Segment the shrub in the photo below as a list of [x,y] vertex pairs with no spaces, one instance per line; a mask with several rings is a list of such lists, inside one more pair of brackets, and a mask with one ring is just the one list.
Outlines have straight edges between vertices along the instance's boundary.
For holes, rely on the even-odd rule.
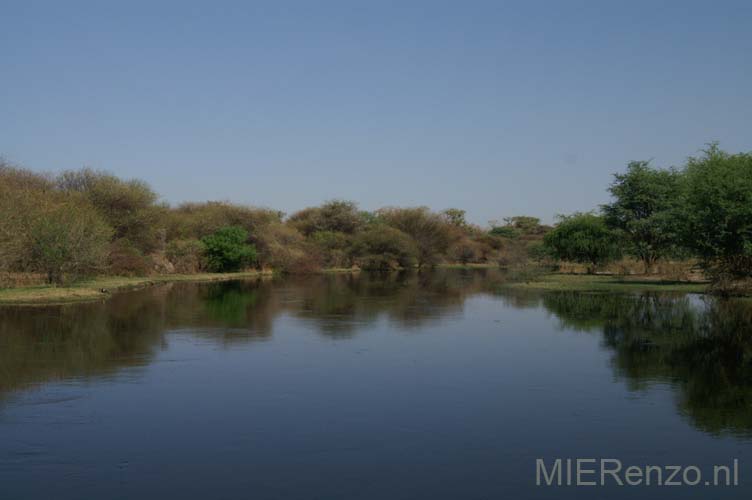
[[228,272],[237,271],[246,266],[253,264],[256,259],[256,250],[254,246],[247,243],[248,237],[248,233],[244,228],[231,226],[220,229],[213,234],[205,237],[201,240],[205,247],[206,264],[208,269],[214,272]]
[[414,242],[409,236],[394,228],[382,224],[378,224],[364,231],[355,237],[351,251],[354,260],[364,269],[378,269],[382,270],[398,268],[410,268],[414,266],[417,258],[418,250]]
[[588,264],[588,273],[593,273],[598,266],[621,257],[621,250],[616,235],[606,225],[602,217],[589,213],[577,213],[570,216],[562,216],[558,225],[544,237],[544,244],[554,258]]
[[445,254],[452,241],[454,233],[451,226],[439,215],[431,212],[427,207],[419,207],[415,208],[387,208],[379,210],[379,217],[387,224],[403,232],[413,239],[417,250],[417,264],[419,268],[425,265],[434,265],[440,255]]
[[338,232],[348,234],[353,234],[365,225],[365,221],[355,202],[340,200],[332,200],[318,207],[307,208],[295,213],[289,218],[288,223],[304,235],[309,236],[317,232]]
[[44,273],[49,283],[61,283],[94,273],[103,269],[106,256],[108,242],[112,231],[91,206],[82,202],[69,201],[63,204],[54,204],[44,208],[41,214],[31,224],[26,245],[29,270]]
[[133,243],[126,239],[122,238],[114,241],[110,245],[108,259],[108,269],[111,274],[121,276],[144,276],[150,273],[151,267],[151,262]]
[[79,193],[86,197],[108,224],[113,228],[115,239],[126,239],[143,253],[148,253],[158,248],[162,242],[160,229],[165,208],[157,205],[157,195],[145,182],[138,180],[124,180],[108,173],[86,169],[76,171],[66,171],[57,178],[57,186],[63,193]]
[[194,273],[199,272],[202,268],[202,264],[205,247],[201,241],[196,239],[183,239],[181,240],[172,240],[167,244],[166,255],[170,262],[174,265],[176,272],[183,273]]

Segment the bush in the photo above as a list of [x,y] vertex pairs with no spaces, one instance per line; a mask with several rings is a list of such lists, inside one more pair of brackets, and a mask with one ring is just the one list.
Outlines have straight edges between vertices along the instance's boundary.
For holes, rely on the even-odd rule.
[[544,237],[544,245],[554,258],[588,264],[588,273],[593,273],[597,267],[622,256],[619,242],[614,232],[607,227],[602,217],[589,213],[577,213],[571,216],[562,216],[558,225]]
[[381,220],[411,237],[417,249],[417,264],[419,268],[425,265],[434,265],[438,260],[439,256],[445,254],[453,239],[453,226],[446,222],[443,217],[431,212],[427,207],[419,207],[415,208],[387,208],[379,210],[378,214]]
[[144,276],[149,274],[151,269],[151,262],[133,243],[126,239],[121,238],[111,243],[108,258],[108,269],[111,274],[119,276]]
[[350,234],[354,233],[364,226],[365,221],[358,209],[356,203],[342,200],[332,200],[318,207],[307,208],[294,214],[289,218],[288,223],[307,237],[314,233],[323,231]]
[[382,224],[378,224],[357,235],[353,243],[351,254],[358,265],[364,269],[377,269],[382,270],[400,268],[412,268],[417,260],[418,250],[414,242],[409,236],[394,228]]
[[206,265],[208,269],[214,272],[230,272],[237,271],[245,267],[254,263],[256,259],[256,250],[254,246],[247,244],[248,236],[248,232],[244,228],[231,226],[220,229],[213,234],[205,237],[201,240],[205,248]]
[[166,255],[169,260],[174,266],[176,272],[189,274],[199,272],[202,268],[202,263],[205,250],[205,245],[199,240],[195,239],[172,240],[167,244]]
[[103,269],[107,251],[108,242],[112,231],[91,206],[85,203],[71,201],[64,204],[54,204],[44,208],[42,212],[31,224],[26,244],[28,264],[27,268],[32,271],[44,273],[47,277],[48,282],[60,284],[83,276],[92,274]]
[[110,174],[89,169],[84,169],[77,171],[66,171],[57,178],[57,187],[64,193],[79,193],[88,199],[98,212],[113,229],[115,239],[126,239],[142,253],[147,253],[159,248],[162,242],[162,225],[166,208],[156,205],[157,195],[145,182],[138,180],[124,180]]
[[321,257],[323,265],[327,267],[347,267],[351,265],[350,250],[352,243],[352,237],[346,233],[331,231],[319,231],[312,234],[310,239]]

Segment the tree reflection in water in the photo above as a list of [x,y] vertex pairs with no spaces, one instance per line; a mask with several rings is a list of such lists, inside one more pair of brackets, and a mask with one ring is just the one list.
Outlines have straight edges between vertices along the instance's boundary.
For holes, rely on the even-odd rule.
[[752,302],[740,300],[723,300],[678,294],[631,294],[568,292],[538,292],[499,287],[504,278],[499,272],[476,270],[404,274],[322,275],[282,279],[200,284],[182,283],[117,294],[103,303],[57,306],[0,308],[0,400],[14,391],[45,382],[80,377],[105,377],[123,368],[146,365],[166,345],[168,332],[182,331],[225,347],[272,338],[276,318],[286,315],[301,321],[325,337],[347,340],[377,321],[386,321],[408,332],[426,328],[462,313],[465,300],[476,295],[494,296],[509,308],[542,308],[554,317],[562,329],[598,333],[611,355],[616,376],[626,381],[631,390],[642,391],[659,382],[673,387],[678,399],[678,410],[700,429],[712,433],[752,434]]

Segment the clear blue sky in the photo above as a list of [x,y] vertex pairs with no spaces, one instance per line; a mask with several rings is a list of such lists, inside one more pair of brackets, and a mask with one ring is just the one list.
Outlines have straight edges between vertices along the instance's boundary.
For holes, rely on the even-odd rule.
[[527,213],[550,221],[554,214],[590,209],[605,201],[610,176],[630,160],[653,158],[656,166],[678,164],[712,139],[733,152],[752,150],[752,3],[748,1],[545,2],[413,1],[272,2],[0,1],[0,156],[33,169],[53,171],[88,166],[146,180],[168,201],[223,199],[292,211],[333,198],[353,199],[366,210],[388,205],[427,205],[435,209],[459,206],[476,222]]

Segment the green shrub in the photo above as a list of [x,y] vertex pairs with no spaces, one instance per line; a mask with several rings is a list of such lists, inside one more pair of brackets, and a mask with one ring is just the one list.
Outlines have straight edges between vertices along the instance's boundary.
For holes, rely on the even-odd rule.
[[620,243],[614,232],[607,227],[602,217],[589,213],[577,213],[570,216],[562,216],[558,225],[544,237],[544,244],[554,258],[581,263],[588,264],[588,273],[593,273],[597,267],[620,257],[621,253]]
[[244,228],[231,226],[220,229],[213,234],[205,237],[201,240],[205,247],[205,255],[207,268],[214,272],[234,272],[252,264],[256,261],[256,248],[248,243],[248,233]]

